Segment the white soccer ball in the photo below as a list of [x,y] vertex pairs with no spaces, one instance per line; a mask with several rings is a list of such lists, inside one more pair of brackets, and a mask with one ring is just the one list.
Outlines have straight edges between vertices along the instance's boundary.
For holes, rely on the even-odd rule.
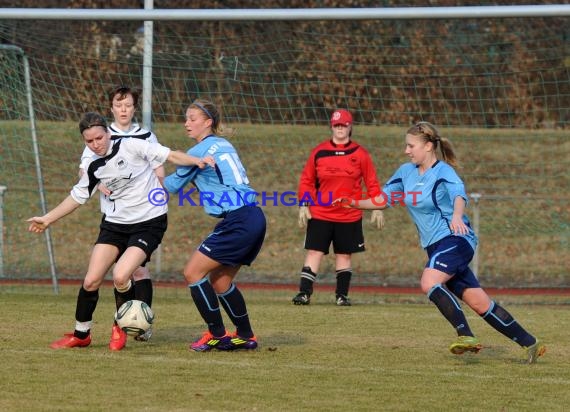
[[146,332],[151,326],[154,320],[154,314],[151,308],[145,302],[138,300],[131,300],[126,302],[119,308],[115,314],[115,320],[120,328],[130,336],[137,336]]

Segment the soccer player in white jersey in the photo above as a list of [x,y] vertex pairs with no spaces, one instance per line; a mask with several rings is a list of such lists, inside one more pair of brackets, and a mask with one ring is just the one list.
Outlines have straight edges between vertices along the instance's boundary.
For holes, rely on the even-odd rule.
[[[139,139],[124,139],[112,140],[105,118],[98,113],[90,112],[85,114],[79,123],[79,129],[85,143],[95,154],[86,165],[86,171],[71,191],[69,196],[45,215],[29,218],[29,232],[41,233],[52,224],[72,212],[87,201],[94,194],[99,184],[103,184],[110,192],[101,205],[104,212],[98,238],[92,251],[88,269],[78,295],[75,315],[76,319],[75,330],[52,343],[49,347],[56,349],[88,346],[91,342],[92,317],[98,301],[100,287],[107,272],[112,268],[117,310],[126,301],[134,299],[134,289],[130,278],[137,267],[144,266],[160,243],[167,227],[167,203],[156,201],[156,193],[164,190],[153,169],[154,162],[163,163],[167,160],[176,164],[203,168],[207,164],[214,165],[211,157],[202,159],[179,152],[172,151],[167,147]],[[109,348],[114,351],[122,349],[126,344],[127,335],[114,322]]]
[[[545,345],[523,328],[504,307],[490,298],[480,285],[476,276],[469,268],[478,240],[464,211],[468,200],[463,182],[456,172],[457,160],[450,141],[440,135],[436,127],[427,122],[419,122],[407,130],[405,153],[411,161],[400,166],[383,188],[383,193],[374,198],[365,200],[339,199],[334,203],[361,209],[382,209],[398,205],[405,205],[418,231],[421,247],[426,250],[428,259],[421,277],[421,287],[423,291],[457,332],[458,338],[448,348],[453,354],[476,353],[483,347],[472,332],[457,298],[461,299],[495,329],[525,349],[525,358],[528,363],[533,363],[547,351]],[[440,148],[441,156],[436,153]]]
[[[158,140],[153,132],[141,127],[138,123],[134,122],[135,112],[138,105],[139,95],[138,91],[122,84],[111,89],[108,93],[108,100],[111,112],[114,120],[109,127],[112,140],[123,138],[134,138],[146,140],[157,144]],[[135,299],[143,301],[152,307],[153,291],[153,285],[149,269],[145,266],[141,266],[134,271],[132,277],[134,282],[135,294]],[[85,163],[89,162],[94,153],[86,146],[82,154],[79,169],[79,177],[83,174],[86,169]],[[165,175],[163,164],[155,162],[153,165],[154,171],[161,183]],[[152,335],[153,331],[152,326],[143,334],[135,337],[135,340],[142,341],[148,341]],[[102,185],[99,185],[100,195],[102,199],[109,194],[109,190]]]
[[[259,345],[252,330],[244,298],[237,286],[233,281],[242,265],[250,265],[261,249],[266,230],[266,221],[263,211],[256,204],[256,193],[251,187],[244,167],[233,145],[220,135],[220,112],[212,102],[198,98],[186,110],[185,128],[188,136],[198,142],[186,152],[197,157],[213,156],[216,168],[182,167],[165,179],[164,186],[170,192],[180,194],[179,203],[192,204],[183,199],[194,189],[184,190],[185,185],[192,183],[198,191],[206,214],[221,219],[192,254],[185,266],[184,273],[192,298],[208,329],[201,338],[190,344],[190,350],[202,352],[215,348],[219,350],[254,349]],[[220,303],[236,328],[236,332],[228,333],[225,328],[220,310]]]

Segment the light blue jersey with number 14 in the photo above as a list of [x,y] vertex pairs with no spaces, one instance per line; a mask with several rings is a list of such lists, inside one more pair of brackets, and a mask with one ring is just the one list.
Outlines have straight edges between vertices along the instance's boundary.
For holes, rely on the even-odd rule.
[[203,206],[207,214],[216,217],[221,217],[227,212],[238,209],[244,206],[256,203],[256,194],[249,184],[245,169],[233,145],[223,137],[211,135],[205,138],[187,151],[187,154],[201,158],[211,155],[215,160],[215,168],[208,166],[201,170],[197,166],[187,167],[178,167],[176,172],[165,178],[164,185],[167,191],[179,194],[179,205],[192,204],[189,196],[194,189],[183,190],[190,181],[199,191],[199,199],[194,201],[196,205]]

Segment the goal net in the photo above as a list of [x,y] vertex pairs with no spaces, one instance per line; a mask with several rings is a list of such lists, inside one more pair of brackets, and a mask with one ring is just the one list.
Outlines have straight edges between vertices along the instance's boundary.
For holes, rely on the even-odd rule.
[[[297,226],[297,209],[282,195],[296,191],[300,173],[312,147],[329,137],[328,118],[335,108],[349,108],[355,116],[354,140],[364,145],[373,155],[380,180],[385,181],[406,158],[403,154],[404,131],[414,122],[424,120],[434,123],[453,142],[463,168],[458,169],[470,193],[482,194],[477,202],[471,201],[468,215],[477,214],[479,236],[478,275],[489,286],[568,286],[570,228],[569,189],[570,61],[568,18],[524,18],[372,21],[248,22],[154,22],[152,126],[162,144],[185,151],[191,144],[182,126],[185,107],[196,97],[209,97],[222,108],[225,126],[246,167],[254,189],[266,195],[263,207],[269,221],[266,241],[258,260],[240,276],[241,280],[295,284],[304,258],[304,230]],[[96,110],[110,116],[105,92],[112,86],[124,83],[141,89],[143,68],[143,35],[140,22],[82,21],[36,22],[1,20],[0,42],[20,47],[29,59],[39,149],[47,202],[50,209],[63,199],[76,181],[79,157],[84,147],[76,126],[82,112]],[[7,278],[49,278],[49,261],[43,239],[26,232],[25,218],[41,213],[20,58],[14,53],[0,51],[1,186],[5,184],[3,276]],[[355,284],[415,285],[426,258],[419,246],[415,229],[403,208],[385,211],[386,227],[381,233],[365,222],[366,253],[354,256]],[[155,279],[179,280],[185,260],[216,222],[199,208],[170,202],[168,234],[164,238],[159,262],[152,262]],[[101,217],[96,199],[52,227],[56,266],[59,278],[82,278]],[[334,258],[324,259],[319,275],[322,282],[334,282]]]

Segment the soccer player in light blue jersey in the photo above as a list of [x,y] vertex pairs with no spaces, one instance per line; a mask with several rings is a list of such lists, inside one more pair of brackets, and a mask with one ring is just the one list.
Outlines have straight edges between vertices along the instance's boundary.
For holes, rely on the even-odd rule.
[[[186,153],[193,155],[199,153],[215,159],[215,168],[207,171],[196,167],[182,167],[164,179],[164,186],[170,193],[179,193],[179,202],[194,202],[189,196],[193,189],[183,191],[186,185],[191,182],[198,191],[200,204],[208,215],[221,219],[192,254],[185,266],[184,273],[192,298],[208,329],[201,338],[190,344],[190,350],[202,352],[215,348],[219,350],[257,349],[257,339],[252,330],[244,297],[233,281],[242,265],[250,265],[260,251],[266,233],[266,221],[263,211],[256,204],[255,191],[250,187],[248,177],[236,150],[228,140],[220,136],[220,112],[212,102],[198,98],[187,108],[185,126],[188,136],[198,142]],[[226,331],[220,310],[221,305],[236,328],[235,332],[230,333]]]
[[[477,353],[482,347],[470,328],[457,298],[461,299],[495,329],[518,344],[526,350],[526,362],[533,363],[547,351],[545,345],[524,329],[509,312],[488,296],[469,267],[478,241],[467,217],[464,213],[468,198],[462,181],[454,169],[457,165],[457,160],[449,140],[440,136],[438,130],[429,122],[420,122],[407,130],[405,152],[411,161],[400,166],[383,188],[383,193],[375,198],[363,200],[337,199],[336,204],[363,209],[382,209],[399,205],[405,206],[417,228],[421,246],[427,251],[428,259],[421,277],[421,288],[459,334],[457,340],[451,344],[449,350],[456,355],[471,352]],[[441,153],[441,161],[437,154],[438,148]]]

